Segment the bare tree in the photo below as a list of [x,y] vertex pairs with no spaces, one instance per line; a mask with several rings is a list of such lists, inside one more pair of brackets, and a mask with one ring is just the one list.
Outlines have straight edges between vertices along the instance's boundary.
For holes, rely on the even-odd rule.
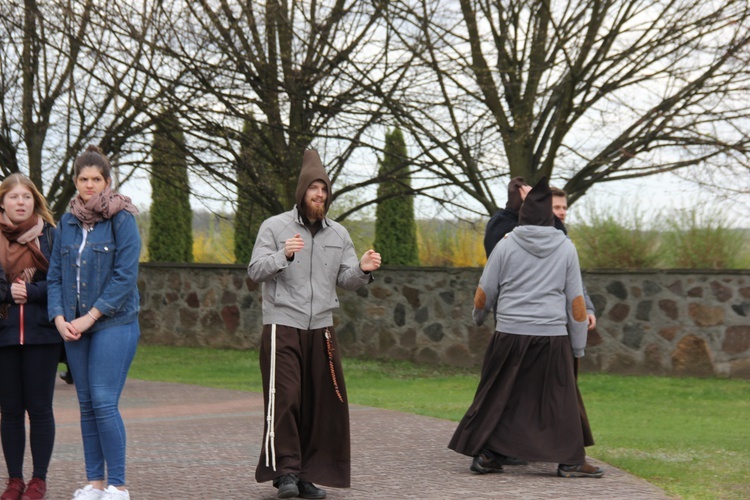
[[568,3],[531,0],[494,1],[489,0],[403,0],[390,3],[390,19],[409,24],[395,31],[402,49],[419,60],[403,70],[402,80],[409,82],[396,94],[380,93],[401,125],[416,137],[427,170],[450,183],[454,199],[468,206],[479,202],[487,214],[497,210],[494,194],[501,178],[520,175],[530,180],[554,175],[563,179],[572,203],[597,183],[699,168],[716,172],[723,168],[723,178],[748,168],[750,103],[748,96],[750,73],[747,69],[750,41],[750,4],[745,0],[714,1],[694,0],[572,0]]
[[56,216],[62,215],[75,191],[72,181],[72,162],[88,143],[97,143],[115,162],[120,183],[125,182],[143,163],[148,141],[146,133],[151,121],[147,113],[169,88],[160,87],[153,78],[156,55],[145,42],[156,27],[152,2],[143,1],[139,3],[56,0],[46,2],[5,0],[0,7],[0,169],[4,176],[17,171],[25,172],[45,194]]
[[[396,83],[388,74],[387,32],[382,21],[384,3],[377,1],[344,0],[313,2],[240,2],[201,0],[170,8],[171,29],[159,43],[185,76],[173,97],[175,107],[181,108],[192,151],[195,172],[208,177],[216,199],[236,198],[238,190],[259,213],[272,214],[288,210],[294,202],[294,193],[304,150],[311,147],[319,150],[334,183],[334,197],[350,194],[377,183],[377,160],[371,150],[382,149],[384,107],[381,99],[373,99],[371,87],[388,88]],[[374,203],[374,194],[367,194],[338,218],[343,218],[365,205]]]

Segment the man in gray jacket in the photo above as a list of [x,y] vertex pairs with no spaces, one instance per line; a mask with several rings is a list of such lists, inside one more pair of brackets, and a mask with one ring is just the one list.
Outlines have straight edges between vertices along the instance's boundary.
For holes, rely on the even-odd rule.
[[496,309],[496,328],[486,352],[480,381],[474,399],[450,441],[449,448],[473,458],[470,469],[480,474],[503,471],[502,460],[506,457],[516,457],[523,460],[558,463],[557,475],[564,477],[601,477],[605,471],[585,462],[584,437],[578,405],[573,359],[583,356],[586,343],[587,319],[577,253],[571,241],[554,227],[551,198],[547,180],[543,177],[527,195],[519,214],[519,226],[495,246],[484,269],[475,295],[473,317],[478,326]]
[[266,417],[263,446],[256,471],[256,481],[261,482],[272,480],[278,491],[278,498],[325,498],[327,492],[313,485],[312,481],[335,487],[350,487],[350,442],[348,405],[341,362],[333,326],[332,311],[339,306],[336,285],[348,290],[354,290],[372,281],[371,272],[379,268],[381,256],[371,248],[358,260],[347,229],[326,217],[331,201],[331,182],[316,151],[308,150],[304,155],[295,197],[297,203],[292,210],[269,218],[260,227],[248,269],[249,278],[263,285],[263,329],[260,354],[260,364],[263,380]]

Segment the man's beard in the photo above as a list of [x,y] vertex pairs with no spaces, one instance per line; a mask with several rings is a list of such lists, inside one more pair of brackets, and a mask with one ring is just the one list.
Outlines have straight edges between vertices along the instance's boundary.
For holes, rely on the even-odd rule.
[[305,205],[305,212],[307,219],[311,221],[318,220],[322,220],[326,214],[325,205],[320,207],[316,206],[309,206]]

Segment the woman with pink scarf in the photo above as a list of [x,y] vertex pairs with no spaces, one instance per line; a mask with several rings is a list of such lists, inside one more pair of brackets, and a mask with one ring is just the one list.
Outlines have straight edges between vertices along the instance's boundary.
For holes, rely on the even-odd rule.
[[115,499],[126,500],[130,498],[125,483],[126,434],[118,404],[140,335],[138,320],[139,298],[137,283],[141,242],[134,216],[137,211],[129,199],[111,190],[111,168],[108,158],[95,146],[91,146],[74,161],[75,184],[79,194],[71,201],[69,213],[64,214],[59,223],[50,262],[48,277],[48,318],[53,321],[65,343],[67,358],[74,380],[79,402],[86,474],[89,484],[73,493],[75,500]]

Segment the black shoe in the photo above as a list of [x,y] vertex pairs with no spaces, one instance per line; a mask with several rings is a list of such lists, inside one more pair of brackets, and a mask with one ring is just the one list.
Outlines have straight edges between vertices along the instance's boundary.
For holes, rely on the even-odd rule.
[[480,452],[481,453],[475,456],[470,467],[471,471],[481,474],[504,472],[501,464],[490,458],[487,454]]
[[304,481],[299,481],[298,486],[299,493],[298,496],[302,498],[309,499],[322,499],[326,497],[326,491],[322,489],[317,487],[310,482]]
[[557,472],[557,476],[568,478],[588,477],[595,478],[601,478],[604,474],[604,470],[585,462],[582,464],[571,465],[559,464]]
[[283,499],[296,497],[299,495],[298,482],[298,477],[294,474],[285,474],[274,480],[274,484],[278,489],[277,497]]
[[493,461],[494,461],[502,465],[509,465],[513,466],[528,465],[529,461],[513,457],[509,457],[501,454],[494,454]]
[[60,373],[60,378],[64,381],[69,385],[71,385],[74,383],[72,375],[70,371],[63,371],[61,372]]

